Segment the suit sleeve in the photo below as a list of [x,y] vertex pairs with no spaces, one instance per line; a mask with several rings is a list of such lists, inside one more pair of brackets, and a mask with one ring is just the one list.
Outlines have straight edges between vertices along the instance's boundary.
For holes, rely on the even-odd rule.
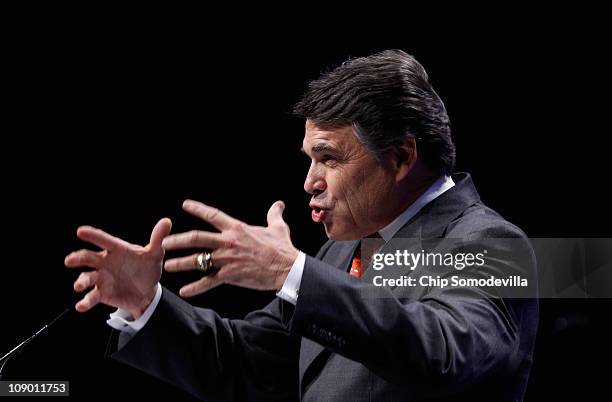
[[[365,297],[374,285],[354,278],[315,258],[307,257],[298,300],[291,317],[286,318],[292,331],[308,338],[343,356],[361,363],[387,381],[405,386],[429,396],[439,396],[456,392],[497,373],[514,370],[516,362],[524,361],[523,349],[528,350],[537,320],[537,303],[532,299],[517,299],[503,298],[487,289],[450,287],[446,289],[432,289],[415,300],[399,298],[388,288],[378,288],[378,297]],[[484,269],[464,272],[464,276],[478,277],[490,273],[514,272],[533,277],[535,267],[530,245],[519,238],[518,242],[531,257],[527,262],[515,263],[511,258],[514,250],[489,250],[493,262]]]
[[297,367],[299,352],[299,338],[290,334],[280,320],[285,302],[277,298],[263,309],[249,314],[242,320],[231,320],[222,318],[212,310],[194,307],[164,288],[159,305],[148,323],[131,339],[110,357],[172,384],[200,398],[207,400],[240,401],[260,400],[273,401],[292,401],[297,395]]
[[[289,332],[287,325],[281,318],[293,316],[294,305],[276,297],[266,308],[251,313],[242,320],[232,320],[221,318],[214,310],[194,307],[164,288],[160,302],[147,324],[132,338],[122,340],[119,333],[119,347],[111,357],[176,386],[202,399],[230,401],[295,401],[298,396],[298,368],[300,337]],[[332,242],[327,242],[316,256],[322,257]]]
[[285,302],[277,298],[264,309],[251,313],[242,320],[231,320],[222,318],[212,310],[194,307],[181,299],[165,288],[160,302],[154,314],[144,328],[119,349],[111,357],[172,384],[196,396],[207,400],[240,401],[260,400],[273,401],[295,400],[297,394],[299,338],[290,334],[280,319]]

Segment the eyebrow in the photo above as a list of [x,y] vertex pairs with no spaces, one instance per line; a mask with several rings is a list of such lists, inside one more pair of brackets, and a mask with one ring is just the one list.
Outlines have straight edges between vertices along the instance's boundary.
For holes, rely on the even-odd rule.
[[[314,145],[311,149],[312,153],[329,152],[337,153],[338,149],[328,144],[324,143],[321,143]],[[301,151],[301,152],[306,153],[303,147],[302,146]]]

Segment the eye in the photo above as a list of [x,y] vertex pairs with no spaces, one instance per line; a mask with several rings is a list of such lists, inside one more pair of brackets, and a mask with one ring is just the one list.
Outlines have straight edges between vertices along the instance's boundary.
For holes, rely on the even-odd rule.
[[334,166],[338,163],[337,159],[330,155],[323,155],[321,158],[321,162],[327,165],[328,166]]

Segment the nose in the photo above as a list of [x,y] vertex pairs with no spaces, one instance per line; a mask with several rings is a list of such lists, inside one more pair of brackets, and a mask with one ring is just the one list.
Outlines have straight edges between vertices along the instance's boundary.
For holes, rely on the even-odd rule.
[[313,161],[310,166],[309,170],[304,183],[304,190],[308,193],[313,195],[317,195],[325,191],[326,185],[324,174],[318,169],[317,170]]

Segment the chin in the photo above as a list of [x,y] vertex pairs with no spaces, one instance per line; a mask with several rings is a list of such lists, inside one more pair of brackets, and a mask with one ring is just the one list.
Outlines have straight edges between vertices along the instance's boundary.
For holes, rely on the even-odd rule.
[[340,225],[335,225],[331,223],[324,223],[325,231],[327,236],[330,240],[341,241],[356,240],[360,239],[359,234],[352,231],[350,227],[343,227]]

